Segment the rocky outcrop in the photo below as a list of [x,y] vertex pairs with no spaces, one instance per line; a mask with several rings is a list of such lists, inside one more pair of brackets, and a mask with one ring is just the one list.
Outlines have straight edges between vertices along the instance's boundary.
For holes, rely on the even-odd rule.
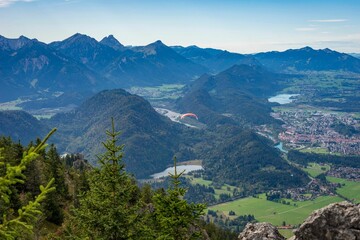
[[[304,222],[298,229],[294,231],[295,236],[292,237],[291,240],[360,240],[360,204],[353,204],[346,202],[337,203],[331,204],[321,209],[314,211]],[[240,240],[256,240],[279,239],[285,239],[277,230],[275,227],[268,223],[256,223],[254,224],[248,223],[243,231],[238,238]]]
[[285,240],[285,239],[278,231],[274,226],[269,223],[248,223],[245,228],[240,234],[238,238],[240,240]]
[[355,205],[347,202],[341,202],[339,203],[335,203],[323,208],[316,211],[309,216],[305,221],[295,232],[295,240],[305,240],[309,239],[316,240],[325,240],[340,239],[353,240],[360,239],[360,204]]

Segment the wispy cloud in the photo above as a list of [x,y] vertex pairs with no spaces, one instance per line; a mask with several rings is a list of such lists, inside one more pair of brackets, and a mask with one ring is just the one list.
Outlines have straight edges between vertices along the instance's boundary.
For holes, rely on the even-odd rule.
[[323,23],[332,23],[345,22],[349,20],[347,19],[315,19],[313,20],[308,20],[308,22],[312,22]]
[[313,31],[317,30],[317,28],[311,27],[303,27],[301,28],[297,28],[294,30],[298,31],[305,32]]
[[10,5],[15,3],[18,2],[32,2],[36,0],[0,0],[0,8],[2,8],[10,6]]

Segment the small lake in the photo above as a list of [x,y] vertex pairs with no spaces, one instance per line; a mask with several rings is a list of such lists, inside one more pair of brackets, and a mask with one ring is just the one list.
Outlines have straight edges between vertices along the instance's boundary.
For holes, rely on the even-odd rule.
[[283,143],[281,142],[279,143],[276,145],[275,144],[275,148],[279,149],[280,151],[284,153],[288,153],[288,151],[283,148]]
[[281,104],[286,104],[290,103],[294,100],[293,97],[295,97],[299,95],[300,94],[279,94],[275,96],[268,99],[269,102],[275,102]]
[[[199,165],[181,165],[177,166],[177,172],[179,173],[185,170],[185,173],[188,173],[192,171],[201,170],[203,169],[203,167]],[[174,173],[175,168],[173,167],[169,167],[162,172],[156,173],[150,176],[155,179],[158,178],[169,176],[169,173],[175,174]]]

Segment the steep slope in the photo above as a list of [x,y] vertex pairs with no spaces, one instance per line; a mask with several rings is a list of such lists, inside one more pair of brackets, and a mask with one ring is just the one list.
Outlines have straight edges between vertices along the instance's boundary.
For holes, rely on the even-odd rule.
[[49,129],[43,124],[38,120],[31,115],[23,111],[0,111],[0,135],[5,136],[9,136],[15,141],[20,141],[24,144],[28,144],[30,141],[34,141],[37,138],[43,138],[46,134]]
[[268,140],[260,136],[249,130],[245,130],[238,127],[230,126],[218,128],[217,133],[221,139],[213,148],[208,149],[204,163],[205,173],[208,179],[211,179],[216,182],[224,182],[236,186],[242,186],[251,192],[255,190],[259,192],[274,189],[288,188],[302,186],[308,182],[308,178],[305,173],[288,164],[271,145]]
[[[240,119],[253,124],[261,124],[273,122],[273,119],[269,116],[271,109],[265,98],[275,92],[278,88],[277,83],[281,76],[269,72],[262,68],[257,66],[240,65],[236,65],[231,68],[214,76],[205,75],[195,81],[183,98],[179,100],[177,104],[179,109],[183,112],[194,112],[203,120],[209,124],[214,124],[233,123],[234,119],[238,121]],[[232,121],[228,118],[232,116]]]
[[196,77],[206,72],[205,68],[192,62],[178,54],[160,41],[157,41],[146,46],[138,47],[134,47],[123,52],[121,56],[115,60],[103,71],[106,76],[117,81],[120,86],[140,86],[159,85],[167,83],[187,83]]
[[256,59],[251,56],[247,55],[243,55],[238,53],[234,53],[222,50],[207,48],[200,48],[196,46],[183,47],[179,46],[174,46],[176,47],[172,47],[175,51],[186,58],[207,68],[213,73],[217,73],[225,70],[235,65],[247,64],[250,65],[261,65]]
[[1,57],[0,74],[0,79],[2,87],[0,89],[1,100],[14,99],[23,95],[37,93],[43,91],[61,91],[65,92],[70,91],[93,91],[108,87],[109,85],[107,80],[80,64],[68,58],[54,50],[45,44],[35,40],[31,40],[21,47],[11,51],[9,55]]
[[315,50],[309,47],[305,47],[300,49],[292,49],[282,52],[268,52],[255,54],[254,57],[265,66],[273,70],[278,71],[324,71],[339,71],[339,70],[355,72],[360,74],[360,59],[354,57],[345,53],[341,53],[327,49]]
[[127,171],[134,173],[136,177],[141,178],[147,177],[148,175],[162,170],[172,163],[172,158],[177,146],[177,136],[178,128],[168,119],[158,114],[147,101],[137,95],[133,95],[121,89],[102,91],[84,102],[77,110],[71,113],[57,115],[47,122],[49,126],[55,126],[60,129],[54,138],[62,151],[75,152],[82,152],[92,163],[96,162],[96,155],[104,151],[101,142],[105,140],[105,130],[110,128],[111,117],[113,117],[115,121],[117,129],[122,132],[120,142],[125,144],[125,160]]

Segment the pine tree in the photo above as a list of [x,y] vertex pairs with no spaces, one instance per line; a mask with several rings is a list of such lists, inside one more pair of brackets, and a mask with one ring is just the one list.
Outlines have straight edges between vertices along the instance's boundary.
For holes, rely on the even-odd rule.
[[11,187],[18,183],[23,185],[25,176],[23,173],[27,166],[39,156],[39,153],[43,152],[46,146],[46,142],[51,135],[57,130],[53,129],[36,147],[32,147],[23,153],[23,157],[18,165],[6,164],[0,150],[0,166],[5,169],[4,175],[0,176],[0,204],[1,208],[0,226],[0,239],[13,240],[22,237],[27,234],[32,234],[34,223],[38,216],[42,214],[40,210],[40,203],[45,200],[47,194],[56,189],[50,186],[54,183],[53,178],[45,187],[41,185],[40,188],[40,194],[36,196],[34,201],[30,201],[27,205],[20,208],[16,214],[10,206]]
[[140,204],[139,200],[140,196],[139,190],[134,181],[125,171],[122,160],[123,154],[123,145],[117,145],[119,133],[115,131],[114,121],[112,118],[112,129],[106,132],[108,139],[103,144],[106,150],[104,154],[98,157],[100,169],[96,169],[90,174],[89,181],[89,190],[80,197],[79,204],[79,208],[75,210],[75,218],[81,228],[85,232],[84,237],[91,239],[106,240],[135,239],[141,239],[142,230]]
[[183,198],[186,192],[185,188],[180,187],[180,178],[184,172],[184,171],[178,174],[176,167],[176,158],[174,158],[175,173],[169,175],[172,179],[172,188],[168,189],[165,193],[156,193],[154,196],[154,208],[155,206],[154,217],[155,223],[156,239],[182,240],[193,239],[201,239],[201,230],[197,224],[201,215],[203,215],[206,206],[203,204],[199,204],[189,203],[185,200]]
[[65,168],[56,149],[56,147],[52,144],[49,149],[49,150],[46,154],[46,161],[48,165],[50,172],[50,178],[54,178],[54,185],[57,189],[55,191],[49,194],[45,203],[45,211],[46,209],[47,220],[58,225],[62,224],[64,217],[64,211],[63,213],[64,204],[69,195],[68,188],[65,182]]

